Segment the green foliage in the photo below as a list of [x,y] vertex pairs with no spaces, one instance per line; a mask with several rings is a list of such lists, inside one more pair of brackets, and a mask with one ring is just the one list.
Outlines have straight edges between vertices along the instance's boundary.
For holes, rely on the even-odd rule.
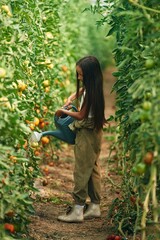
[[[129,162],[128,169],[131,173],[128,177],[128,182],[125,182],[126,190],[128,190],[128,183],[133,182],[132,190],[140,199],[143,204],[143,211],[139,217],[138,213],[136,218],[141,217],[141,222],[138,223],[138,227],[142,229],[142,239],[146,239],[145,230],[147,222],[151,219],[154,223],[158,222],[159,197],[158,196],[160,174],[159,176],[160,163],[159,159],[160,155],[160,105],[160,87],[159,80],[160,76],[159,72],[160,64],[159,60],[160,56],[160,6],[158,0],[151,1],[145,0],[140,1],[130,0],[119,0],[115,1],[105,1],[101,6],[97,5],[97,11],[104,13],[108,12],[108,16],[105,15],[101,22],[108,22],[111,27],[107,35],[116,34],[117,47],[113,50],[118,71],[112,74],[118,78],[113,88],[117,95],[116,104],[117,107],[116,112],[115,119],[120,125],[120,132],[118,140],[122,157],[123,167],[125,163],[124,156],[129,156]],[[153,158],[150,163],[146,163],[147,153],[153,153]],[[136,235],[137,226],[136,225],[134,230]],[[148,215],[148,207],[150,213]]]
[[104,69],[108,64],[113,64],[112,50],[114,46],[114,38],[105,38],[105,34],[107,30],[108,32],[109,26],[105,25],[98,27],[98,22],[100,14],[95,12],[93,13],[87,10],[90,10],[90,1],[83,1],[69,0],[64,8],[62,4],[61,12],[60,17],[61,15],[61,22],[63,23],[60,28],[62,40],[66,46],[66,50],[65,54],[68,58],[70,63],[74,63],[71,68],[74,69],[75,65],[75,61],[84,56],[85,55],[95,55],[99,60]]

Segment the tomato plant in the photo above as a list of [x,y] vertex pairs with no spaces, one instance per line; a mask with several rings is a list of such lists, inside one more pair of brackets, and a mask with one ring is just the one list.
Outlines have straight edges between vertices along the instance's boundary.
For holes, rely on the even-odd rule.
[[[117,143],[117,147],[118,155],[121,160],[124,174],[122,182],[123,197],[127,201],[132,193],[136,194],[143,206],[143,211],[140,211],[138,204],[136,205],[134,223],[134,238],[136,237],[137,229],[141,229],[142,234],[141,239],[145,240],[150,238],[146,235],[147,219],[152,219],[154,224],[158,224],[159,213],[153,209],[158,209],[159,203],[158,191],[160,182],[160,170],[160,139],[159,135],[160,125],[160,106],[159,102],[160,96],[159,73],[160,61],[159,63],[160,53],[160,31],[159,33],[160,6],[158,0],[151,1],[145,0],[140,1],[128,0],[119,0],[114,2],[106,0],[104,4],[97,0],[96,10],[104,16],[101,21],[104,23],[109,23],[111,27],[108,33],[108,36],[115,34],[117,45],[113,52],[115,58],[117,69],[113,74],[117,79],[112,89],[116,92],[116,108],[115,119],[120,127],[119,135]],[[132,218],[132,211],[121,213],[121,209],[118,209],[119,214],[115,214],[115,221],[117,224],[117,215],[123,214],[121,221],[121,229],[125,231],[124,227],[126,219]]]

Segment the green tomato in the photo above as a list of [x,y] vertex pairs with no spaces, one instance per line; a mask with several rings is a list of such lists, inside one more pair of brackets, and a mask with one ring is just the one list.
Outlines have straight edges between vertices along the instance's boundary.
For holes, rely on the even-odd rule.
[[5,78],[6,76],[6,70],[4,68],[0,68],[0,78]]
[[145,122],[149,120],[150,118],[150,112],[148,111],[144,111],[144,109],[141,113],[140,118],[142,122]]
[[132,173],[136,174],[137,173],[137,169],[135,165],[132,169]]
[[145,62],[145,66],[148,70],[149,69],[153,67],[155,63],[153,59],[147,59]]
[[150,99],[152,96],[151,92],[146,92],[145,97],[148,99]]
[[37,148],[39,144],[37,143],[39,142],[32,142],[31,145],[32,148]]
[[143,102],[142,106],[144,110],[148,110],[147,111],[151,109],[152,103],[150,101],[146,101],[144,102]]
[[136,172],[134,172],[140,175],[143,175],[141,174],[145,173],[146,168],[146,164],[144,163],[138,163],[136,166]]

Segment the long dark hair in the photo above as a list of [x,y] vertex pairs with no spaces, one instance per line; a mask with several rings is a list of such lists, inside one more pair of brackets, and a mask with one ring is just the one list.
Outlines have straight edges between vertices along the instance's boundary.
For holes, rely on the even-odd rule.
[[[87,119],[90,109],[92,109],[92,113],[94,118],[94,127],[98,130],[103,128],[103,125],[105,121],[105,117],[104,113],[105,105],[103,89],[103,77],[102,72],[99,61],[93,56],[88,56],[79,60],[76,64],[76,66],[78,66],[82,69],[83,75],[83,84],[86,91],[85,99],[86,109],[86,116],[85,116]],[[80,83],[78,79],[78,74],[77,77],[77,98],[78,96],[80,85]]]

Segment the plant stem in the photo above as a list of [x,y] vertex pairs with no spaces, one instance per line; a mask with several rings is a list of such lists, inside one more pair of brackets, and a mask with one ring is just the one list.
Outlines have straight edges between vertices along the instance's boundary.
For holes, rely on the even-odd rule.
[[134,5],[135,5],[140,8],[150,11],[157,13],[160,13],[160,11],[158,10],[147,7],[140,4],[139,4],[133,0],[129,0],[129,2],[130,2]]
[[157,169],[155,165],[152,165],[151,168],[151,173],[152,187],[151,191],[152,193],[152,197],[153,213],[153,217],[154,223],[158,223],[158,213],[157,208],[158,206],[156,194],[157,178]]
[[119,231],[121,235],[125,238],[126,237],[122,229],[122,225],[125,219],[128,219],[126,218],[122,219],[119,223],[118,231]]
[[136,240],[136,235],[137,231],[138,221],[140,214],[139,207],[140,209],[139,204],[139,195],[136,200],[136,201],[137,215],[135,223],[134,230],[133,240]]
[[151,187],[150,187],[146,195],[146,196],[143,206],[143,211],[144,209],[143,214],[141,220],[142,234],[142,239],[140,240],[146,240],[146,217],[149,210],[148,206],[149,204],[149,198],[151,190]]
[[146,238],[146,217],[149,210],[148,206],[149,204],[149,200],[150,192],[152,197],[153,213],[153,217],[154,223],[158,223],[158,213],[157,208],[158,206],[156,194],[157,178],[157,169],[155,165],[153,164],[151,167],[151,174],[150,179],[148,192],[147,192],[143,207],[144,210],[143,213],[141,221],[142,233],[142,240],[145,240]]

